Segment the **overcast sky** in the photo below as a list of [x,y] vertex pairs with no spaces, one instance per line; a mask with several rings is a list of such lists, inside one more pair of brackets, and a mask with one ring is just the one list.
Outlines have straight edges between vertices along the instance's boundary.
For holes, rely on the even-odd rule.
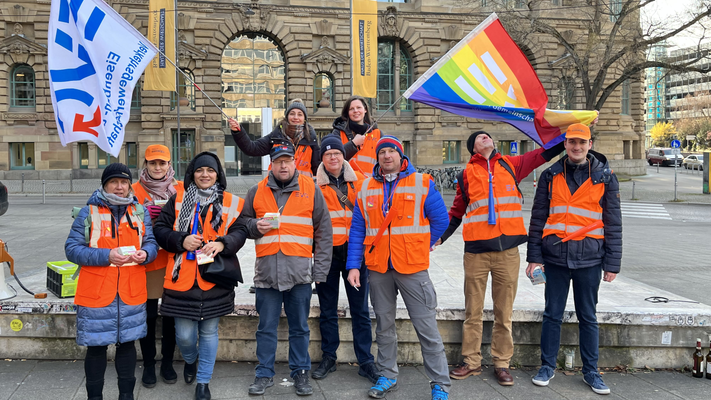
[[[700,0],[657,0],[657,1],[645,7],[642,18],[643,27],[647,26],[648,21],[663,22],[671,24],[680,21],[681,17],[685,20],[689,19],[689,12],[698,6]],[[684,32],[670,41],[671,46],[684,47],[695,46],[702,34],[699,32]],[[705,34],[709,39],[703,40],[706,42],[711,41],[711,30]]]

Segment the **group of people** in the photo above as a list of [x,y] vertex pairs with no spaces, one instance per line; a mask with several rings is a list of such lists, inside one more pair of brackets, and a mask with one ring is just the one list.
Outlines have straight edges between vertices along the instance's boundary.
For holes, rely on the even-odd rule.
[[[520,262],[517,247],[529,238],[528,271],[542,266],[548,278],[542,338],[542,366],[532,383],[546,386],[554,374],[560,335],[560,325],[571,279],[580,323],[585,380],[598,393],[609,392],[597,372],[597,326],[595,308],[600,277],[612,282],[620,266],[621,230],[617,181],[602,155],[591,151],[590,131],[585,125],[572,125],[564,142],[548,150],[541,149],[516,157],[499,155],[488,132],[474,132],[466,145],[472,157],[458,180],[457,196],[449,212],[431,177],[417,172],[396,137],[382,134],[371,118],[366,100],[356,96],[347,100],[331,134],[318,141],[304,104],[296,100],[287,107],[284,120],[268,135],[253,141],[235,120],[228,120],[235,142],[247,155],[271,157],[270,173],[242,198],[227,192],[226,177],[219,158],[210,152],[199,153],[188,165],[183,181],[176,180],[167,146],[149,145],[138,181],[134,184],[130,169],[119,162],[105,167],[99,187],[76,217],[65,246],[67,258],[80,266],[77,292],[77,344],[87,347],[85,362],[87,398],[102,399],[108,346],[115,343],[119,400],[133,399],[137,353],[134,342],[139,339],[144,366],[141,381],[146,388],[155,387],[158,374],[166,384],[178,382],[173,360],[176,344],[184,360],[183,377],[188,385],[196,381],[195,399],[211,399],[209,386],[218,350],[219,318],[234,311],[234,285],[242,280],[237,252],[252,238],[256,253],[254,283],[259,321],[256,336],[257,367],[248,394],[261,395],[274,385],[277,332],[282,306],[288,323],[288,362],[296,395],[305,396],[314,393],[309,378],[324,379],[337,368],[339,285],[343,279],[349,306],[354,351],[359,365],[358,374],[372,382],[367,396],[380,399],[398,387],[396,316],[398,292],[402,297],[418,337],[434,400],[447,400],[452,381],[481,373],[482,311],[488,273],[492,274],[495,320],[491,349],[497,380],[502,385],[514,384],[507,367],[513,354],[511,316]],[[436,319],[437,296],[428,272],[429,254],[463,223],[466,315],[462,344],[463,363],[450,372]],[[530,172],[562,151],[563,146],[568,154],[542,175],[527,236],[521,211],[522,196],[516,185]],[[321,361],[311,372],[308,318],[314,282],[320,305]],[[604,227],[558,246],[554,242],[592,221],[604,221]],[[210,264],[233,272],[227,284],[207,272]],[[161,317],[161,367],[156,371],[156,330],[158,313]],[[370,352],[373,341],[368,296],[376,317],[377,358]]]

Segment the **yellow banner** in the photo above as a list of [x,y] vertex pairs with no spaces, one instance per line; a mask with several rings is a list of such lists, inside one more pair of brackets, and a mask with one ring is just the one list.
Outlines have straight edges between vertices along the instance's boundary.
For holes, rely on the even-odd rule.
[[377,91],[377,50],[378,46],[377,37],[377,1],[373,0],[352,0],[351,9],[351,18],[352,30],[351,34],[352,46],[352,67],[351,65],[353,88],[353,95],[357,95],[368,98],[375,98]]
[[175,69],[166,57],[175,62],[176,58],[175,27],[175,5],[174,0],[149,0],[149,17],[148,38],[163,54],[158,53],[145,70],[145,75],[143,90],[175,91],[176,87],[176,82]]

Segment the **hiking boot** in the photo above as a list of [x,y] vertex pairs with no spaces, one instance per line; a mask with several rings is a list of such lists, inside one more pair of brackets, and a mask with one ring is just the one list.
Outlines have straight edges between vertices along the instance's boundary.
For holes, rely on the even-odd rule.
[[268,387],[272,387],[274,384],[273,378],[269,377],[255,377],[254,382],[249,386],[248,393],[252,395],[263,395]]
[[510,373],[508,368],[495,368],[494,372],[496,377],[499,384],[503,386],[510,386],[514,385],[514,380]]
[[583,377],[585,383],[589,385],[594,392],[598,394],[605,395],[610,394],[610,389],[604,383],[599,373],[595,372],[585,373],[584,378]]
[[465,379],[470,376],[480,375],[482,370],[480,366],[476,368],[472,368],[472,367],[465,363],[461,363],[449,373],[450,378],[460,380]]
[[142,385],[147,388],[152,388],[156,386],[157,381],[155,371],[155,364],[150,366],[145,366],[142,375]]
[[550,380],[554,378],[555,374],[554,369],[548,366],[542,366],[539,370],[537,374],[532,379],[532,384],[539,386],[548,386]]
[[432,388],[432,400],[448,400],[448,392],[446,392],[438,385],[434,385]]
[[360,366],[358,373],[360,376],[365,377],[370,380],[372,384],[376,384],[378,379],[381,375],[376,366],[374,362],[371,362]]
[[336,364],[336,360],[332,359],[328,357],[323,357],[323,358],[318,367],[312,372],[311,377],[318,380],[326,378],[330,372],[334,372],[337,368]]
[[294,386],[296,390],[296,394],[299,396],[305,396],[313,394],[313,389],[309,381],[308,372],[305,370],[297,371],[293,377],[294,382]]
[[380,376],[377,381],[375,385],[368,390],[368,396],[374,398],[379,399],[384,398],[387,393],[391,391],[397,390],[397,383],[396,379],[389,379],[383,376]]

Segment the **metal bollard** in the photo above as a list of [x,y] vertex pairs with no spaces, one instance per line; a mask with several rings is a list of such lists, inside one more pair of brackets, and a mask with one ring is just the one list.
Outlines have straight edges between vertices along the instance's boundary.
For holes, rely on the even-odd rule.
[[21,173],[21,192],[24,193],[24,173]]
[[44,179],[42,181],[42,204],[45,204],[46,202],[46,183]]
[[635,196],[635,185],[636,183],[633,179],[632,182],[633,186],[632,191],[632,195],[631,200],[635,200],[636,199]]
[[656,164],[657,169],[657,173],[659,173],[659,163]]
[[71,171],[69,172],[70,184],[70,192],[73,193],[73,171]]

